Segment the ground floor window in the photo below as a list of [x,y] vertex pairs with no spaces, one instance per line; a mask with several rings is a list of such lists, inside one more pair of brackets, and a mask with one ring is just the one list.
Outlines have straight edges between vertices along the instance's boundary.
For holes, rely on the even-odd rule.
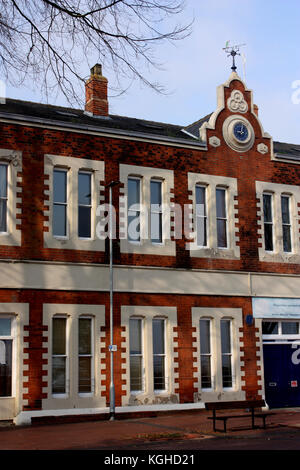
[[194,339],[196,348],[194,354],[197,359],[197,375],[198,381],[199,399],[203,400],[204,396],[211,400],[218,399],[219,393],[232,394],[232,398],[238,398],[239,393],[242,400],[242,375],[241,366],[242,364],[240,344],[239,344],[243,322],[242,309],[236,308],[214,308],[196,307],[192,309],[192,317],[195,337]]
[[13,343],[12,318],[4,317],[0,319],[0,397],[8,397],[12,395],[12,375],[13,347]]
[[124,374],[122,378],[126,384],[126,394],[123,399],[123,405],[132,404],[144,404],[159,403],[164,399],[164,403],[168,403],[168,399],[172,394],[172,399],[176,401],[175,392],[176,385],[174,377],[175,373],[174,370],[177,366],[174,360],[174,348],[177,343],[173,342],[177,335],[175,328],[177,325],[177,312],[175,307],[127,306],[121,306],[121,323],[126,335],[126,369],[124,366]]

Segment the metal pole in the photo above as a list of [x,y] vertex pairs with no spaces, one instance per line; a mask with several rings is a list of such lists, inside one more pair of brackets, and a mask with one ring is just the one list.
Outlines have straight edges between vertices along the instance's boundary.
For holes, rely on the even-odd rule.
[[110,251],[110,344],[111,348],[110,353],[110,420],[114,420],[115,416],[115,396],[114,373],[114,360],[112,347],[113,343],[113,258],[112,227],[112,187],[110,184],[109,189],[109,223],[110,227],[109,231],[110,235],[109,243]]

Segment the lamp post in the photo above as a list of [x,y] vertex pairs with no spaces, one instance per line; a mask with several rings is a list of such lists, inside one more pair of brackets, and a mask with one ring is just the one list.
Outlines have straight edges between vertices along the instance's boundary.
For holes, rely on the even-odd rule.
[[112,205],[112,188],[120,184],[119,181],[112,181],[107,185],[109,188],[109,251],[110,261],[109,265],[110,279],[110,343],[109,347],[110,353],[110,420],[115,420],[115,395],[114,372],[114,355],[115,347],[113,343],[114,338],[113,331],[114,326],[113,323],[113,291],[114,287],[113,282],[113,228]]

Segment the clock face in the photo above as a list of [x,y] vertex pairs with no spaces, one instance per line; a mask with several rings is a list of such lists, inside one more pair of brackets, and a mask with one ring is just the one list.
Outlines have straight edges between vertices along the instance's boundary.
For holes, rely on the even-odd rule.
[[247,140],[249,134],[246,125],[242,122],[237,122],[234,126],[233,131],[235,138],[241,142],[243,142]]

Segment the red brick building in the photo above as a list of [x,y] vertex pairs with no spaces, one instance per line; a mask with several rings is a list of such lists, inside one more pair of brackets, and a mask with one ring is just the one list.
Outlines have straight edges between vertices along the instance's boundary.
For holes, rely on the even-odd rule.
[[113,241],[114,280],[114,375],[117,412],[195,408],[203,408],[206,401],[247,399],[265,397],[269,406],[295,406],[300,403],[297,373],[300,312],[300,246],[299,242],[300,172],[300,146],[275,142],[263,129],[251,92],[234,71],[226,83],[217,88],[217,107],[213,113],[186,127],[111,115],[108,111],[107,84],[99,66],[95,66],[86,85],[86,110],[78,110],[9,99],[0,108],[0,417],[24,424],[40,417],[101,414],[109,412],[110,354],[109,242],[100,231],[102,217],[98,207],[108,201],[108,183],[120,181],[113,189],[113,204],[116,209],[116,235]]

